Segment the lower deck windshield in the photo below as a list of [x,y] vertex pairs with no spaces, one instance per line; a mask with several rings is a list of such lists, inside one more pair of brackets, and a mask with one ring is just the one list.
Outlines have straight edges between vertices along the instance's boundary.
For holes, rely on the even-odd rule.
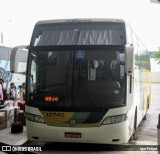
[[124,100],[125,96],[124,92],[125,86],[124,59],[124,51],[110,50],[66,50],[68,51],[60,50],[54,50],[52,51],[35,51],[30,52],[29,76],[28,97],[30,105],[41,106],[45,107],[46,106],[50,107],[54,110],[67,109],[65,110],[74,109],[103,109],[108,108],[121,107],[125,105],[125,101]]

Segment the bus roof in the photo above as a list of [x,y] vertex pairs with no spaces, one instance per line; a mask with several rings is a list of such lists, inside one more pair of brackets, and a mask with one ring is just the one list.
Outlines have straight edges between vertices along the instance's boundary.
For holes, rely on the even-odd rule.
[[122,23],[126,22],[122,19],[118,19],[108,18],[83,18],[85,19],[81,18],[83,19],[79,18],[81,19],[62,19],[48,20],[38,21],[36,24],[36,25],[47,24],[66,23],[89,23],[93,22],[96,23],[94,22],[98,23],[111,22]]

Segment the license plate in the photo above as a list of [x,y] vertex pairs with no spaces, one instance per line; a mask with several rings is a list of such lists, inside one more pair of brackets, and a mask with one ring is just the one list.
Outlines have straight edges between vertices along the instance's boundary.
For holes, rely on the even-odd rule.
[[82,138],[82,137],[81,133],[67,132],[66,131],[64,135],[66,139],[67,138]]

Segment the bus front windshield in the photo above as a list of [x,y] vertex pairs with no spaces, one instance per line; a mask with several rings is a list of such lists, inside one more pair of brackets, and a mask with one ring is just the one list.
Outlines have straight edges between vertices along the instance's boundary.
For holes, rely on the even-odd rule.
[[51,51],[35,51],[30,52],[30,59],[29,84],[29,94],[28,96],[30,105],[47,107],[45,106],[52,107],[52,110],[65,110],[79,109],[77,110],[86,109],[103,109],[108,108],[121,107],[125,105],[125,98],[124,91],[125,87],[124,58],[124,51],[110,50],[55,50]]

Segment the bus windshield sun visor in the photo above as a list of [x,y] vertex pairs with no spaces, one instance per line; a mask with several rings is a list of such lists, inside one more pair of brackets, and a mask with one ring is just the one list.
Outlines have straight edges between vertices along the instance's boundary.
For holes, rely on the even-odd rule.
[[34,39],[34,46],[47,46],[64,45],[124,45],[124,42],[123,31],[119,29],[83,29],[81,30],[75,29],[71,30],[46,30],[40,33],[37,38]]

